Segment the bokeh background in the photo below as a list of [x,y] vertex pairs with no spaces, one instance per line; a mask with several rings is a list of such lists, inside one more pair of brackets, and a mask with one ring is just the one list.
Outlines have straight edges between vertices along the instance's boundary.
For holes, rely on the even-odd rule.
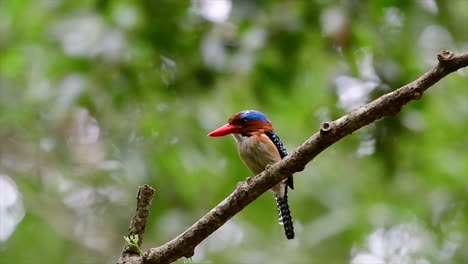
[[[187,228],[229,194],[240,181],[251,175],[238,158],[232,137],[208,138],[205,134],[224,123],[233,113],[246,109],[258,109],[268,115],[290,152],[319,129],[320,122],[334,119],[371,100],[411,81],[436,64],[436,54],[439,50],[468,51],[468,0],[363,1],[355,0],[280,1],[218,0],[166,1],[98,0],[73,1],[53,0],[0,0],[0,263],[114,263],[120,254],[129,221],[135,209],[135,197],[138,185],[148,183],[157,190],[144,242],[143,249],[163,244]],[[418,101],[409,103],[398,116],[383,119],[345,138],[322,153],[303,172],[295,174],[296,190],[289,195],[297,236],[288,242],[279,223],[272,193],[264,194],[196,248],[194,258],[177,263],[340,263],[363,264],[400,263],[468,263],[468,177],[468,71],[460,70],[439,82]]]

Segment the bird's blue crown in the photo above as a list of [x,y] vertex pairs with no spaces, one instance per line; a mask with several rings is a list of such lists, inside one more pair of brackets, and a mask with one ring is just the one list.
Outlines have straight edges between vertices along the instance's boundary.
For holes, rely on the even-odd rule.
[[250,120],[261,120],[270,122],[266,115],[259,111],[255,110],[245,110],[239,113],[241,118],[246,118]]

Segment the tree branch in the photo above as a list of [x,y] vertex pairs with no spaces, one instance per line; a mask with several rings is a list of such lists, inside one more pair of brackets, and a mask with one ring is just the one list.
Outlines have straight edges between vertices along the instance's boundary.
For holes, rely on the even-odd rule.
[[[139,187],[137,195],[137,208],[128,228],[128,237],[136,235],[138,236],[138,246],[141,246],[142,243],[147,221],[150,211],[151,206],[155,191],[153,188],[146,184]],[[124,264],[141,263],[141,258],[138,251],[133,246],[126,244],[118,261],[116,262],[119,264]]]
[[269,189],[289,175],[303,170],[308,163],[324,150],[347,135],[381,118],[397,114],[403,106],[413,100],[419,99],[428,88],[450,73],[464,67],[468,66],[468,53],[456,54],[449,51],[440,51],[437,56],[439,63],[433,68],[414,81],[392,92],[388,93],[334,121],[322,123],[319,131],[312,136],[288,156],[276,164],[269,166],[260,174],[239,183],[236,189],[226,198],[214,208],[179,236],[159,247],[150,249],[145,253],[143,258],[138,258],[136,263],[170,263],[182,257],[188,258],[193,256],[195,247],[237,213]]

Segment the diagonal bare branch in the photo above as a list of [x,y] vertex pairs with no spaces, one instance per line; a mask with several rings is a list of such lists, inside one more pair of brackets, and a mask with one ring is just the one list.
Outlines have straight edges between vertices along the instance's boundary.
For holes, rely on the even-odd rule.
[[322,123],[319,131],[312,136],[288,156],[274,165],[267,167],[265,171],[256,176],[238,184],[237,188],[226,198],[214,208],[179,236],[159,247],[149,249],[142,258],[137,258],[137,262],[131,263],[170,263],[182,257],[188,258],[193,256],[195,247],[232,217],[265,192],[289,175],[303,170],[306,165],[324,150],[339,140],[355,131],[384,117],[395,115],[408,103],[413,100],[419,100],[426,90],[447,75],[461,68],[468,66],[468,53],[457,54],[446,50],[438,53],[437,57],[439,63],[414,81],[394,91],[386,94],[334,121]]

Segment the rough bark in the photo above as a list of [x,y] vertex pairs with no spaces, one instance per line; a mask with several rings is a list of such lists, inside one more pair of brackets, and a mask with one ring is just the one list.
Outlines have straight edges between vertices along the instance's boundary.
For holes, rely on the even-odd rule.
[[[141,246],[146,226],[150,211],[151,206],[155,191],[153,188],[145,184],[146,185],[140,186],[136,197],[137,199],[137,205],[135,213],[129,225],[128,230],[128,236],[138,235],[138,245]],[[142,263],[138,251],[132,246],[126,244],[119,259],[118,259],[117,263],[120,264]]]

